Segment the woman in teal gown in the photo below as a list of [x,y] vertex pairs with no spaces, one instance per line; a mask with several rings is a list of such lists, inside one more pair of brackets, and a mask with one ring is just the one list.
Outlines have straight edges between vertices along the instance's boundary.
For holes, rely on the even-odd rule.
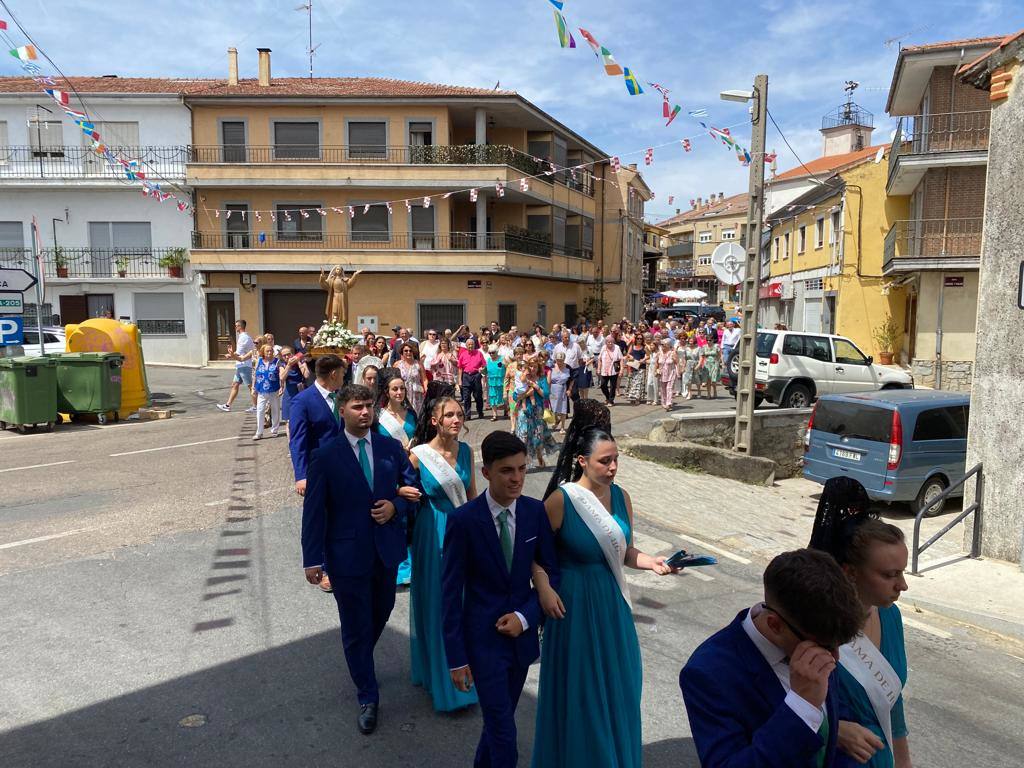
[[[478,702],[475,690],[460,692],[452,683],[443,640],[442,615],[442,550],[448,514],[457,508],[444,487],[444,474],[457,476],[452,482],[461,483],[462,504],[476,496],[472,449],[458,439],[465,422],[461,405],[452,397],[442,397],[427,405],[418,427],[410,459],[419,474],[423,494],[413,531],[412,555],[413,571],[410,606],[411,679],[414,685],[421,685],[430,693],[435,710],[444,712],[462,708]],[[436,464],[439,460],[448,464],[448,470],[440,473]]]
[[[563,485],[544,502],[556,537],[561,583],[558,593],[551,590],[544,572],[535,565],[534,576],[547,618],[543,638],[533,768],[640,768],[641,764],[641,700],[642,666],[639,644],[621,566],[667,574],[676,572],[665,564],[665,557],[649,557],[632,546],[632,510],[629,495],[613,482],[618,460],[617,446],[610,435],[597,427],[584,431],[573,452],[576,483]],[[598,519],[610,520],[623,535],[613,549],[622,559],[613,567],[586,520],[595,515],[577,507],[580,488]]]
[[[838,747],[859,764],[875,768],[911,768],[911,759],[902,691],[909,676],[901,613],[895,602],[908,587],[904,574],[908,560],[908,550],[902,529],[878,519],[870,510],[871,503],[863,486],[850,477],[830,479],[822,490],[809,546],[832,554],[854,584],[865,611],[866,619],[859,636],[841,649],[837,668],[840,697],[848,719],[839,721]],[[879,710],[873,705],[865,685],[875,691]]]
[[[377,411],[376,429],[379,433],[399,440],[407,450],[414,436],[417,424],[415,415],[408,401],[405,383],[398,371],[393,371],[390,375],[386,375],[380,383],[380,393]],[[407,586],[411,584],[412,570],[412,551],[410,545],[407,558],[399,565],[396,581],[398,586]]]

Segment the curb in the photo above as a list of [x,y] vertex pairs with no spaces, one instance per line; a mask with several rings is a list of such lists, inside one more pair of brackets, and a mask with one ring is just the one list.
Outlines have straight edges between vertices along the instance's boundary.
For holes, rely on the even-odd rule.
[[995,634],[1010,638],[1019,642],[1024,642],[1024,624],[1007,620],[981,612],[958,608],[908,593],[899,601],[914,607],[919,607],[932,613],[970,625]]

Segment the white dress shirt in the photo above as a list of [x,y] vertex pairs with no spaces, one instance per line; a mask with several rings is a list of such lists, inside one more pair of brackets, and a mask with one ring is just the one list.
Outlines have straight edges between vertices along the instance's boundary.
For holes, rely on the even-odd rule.
[[593,358],[599,355],[604,345],[604,337],[600,335],[596,336],[589,334],[586,338],[586,342],[587,352],[590,357]]
[[725,330],[722,339],[722,346],[734,347],[738,345],[742,334],[741,329],[737,328],[730,328]]
[[331,391],[322,386],[318,381],[314,381],[315,386],[332,412],[334,411],[334,400],[331,396]]
[[373,487],[373,452],[372,441],[369,432],[361,438],[353,435],[345,428],[344,433],[356,457],[357,465],[359,462],[359,447],[358,442],[362,439],[366,439],[365,449],[371,472],[371,479],[370,486]]
[[[501,524],[498,519],[501,512],[506,508],[499,505],[493,498],[488,489],[485,493],[486,501],[495,526],[496,533],[500,540]],[[516,526],[516,506],[517,502],[513,500],[512,504],[507,508],[509,512],[506,522],[514,547]],[[515,615],[520,619],[524,632],[530,627],[524,615],[515,610]]]
[[825,709],[817,707],[804,699],[791,689],[790,676],[790,666],[784,661],[787,654],[763,635],[753,622],[753,618],[763,610],[759,602],[749,610],[742,623],[743,629],[772,669],[787,693],[784,702],[813,732],[818,732],[824,719],[827,715]]
[[565,354],[565,364],[570,368],[578,368],[582,362],[582,351],[578,345],[570,340],[569,344],[557,343],[553,350],[553,356],[557,356],[560,352]]

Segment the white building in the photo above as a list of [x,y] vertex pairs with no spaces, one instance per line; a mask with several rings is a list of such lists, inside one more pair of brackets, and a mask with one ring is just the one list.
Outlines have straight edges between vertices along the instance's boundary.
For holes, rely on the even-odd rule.
[[[139,325],[147,362],[201,365],[206,362],[205,325],[198,277],[185,265],[182,277],[174,277],[160,259],[188,252],[192,222],[191,213],[179,211],[172,199],[162,203],[144,195],[141,183],[128,179],[91,150],[88,137],[31,78],[0,78],[0,266],[19,266],[34,272],[31,256],[31,220],[37,218],[45,267],[44,324],[67,324],[107,315]],[[112,153],[136,162],[147,179],[191,203],[191,194],[185,187],[185,165],[191,137],[190,113],[173,81],[100,77],[71,79],[85,106],[72,95],[71,108],[86,112]],[[26,321],[35,318],[36,307],[26,294]]]

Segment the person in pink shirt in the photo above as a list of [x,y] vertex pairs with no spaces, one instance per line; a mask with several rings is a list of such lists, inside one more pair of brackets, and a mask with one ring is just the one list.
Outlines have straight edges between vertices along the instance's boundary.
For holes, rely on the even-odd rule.
[[614,400],[617,389],[618,378],[621,367],[622,352],[613,336],[610,334],[605,337],[604,345],[596,361],[596,365],[600,379],[600,386],[608,406],[614,406]]
[[662,404],[666,411],[670,411],[673,404],[673,385],[678,373],[678,361],[669,339],[661,339],[660,349],[654,356],[653,364],[655,368]]
[[477,415],[481,420],[484,416],[482,380],[482,372],[486,366],[486,359],[480,350],[476,348],[476,341],[471,337],[467,339],[465,347],[459,349],[457,360],[460,373],[461,392],[466,422],[470,421],[471,400],[475,398],[477,409]]

